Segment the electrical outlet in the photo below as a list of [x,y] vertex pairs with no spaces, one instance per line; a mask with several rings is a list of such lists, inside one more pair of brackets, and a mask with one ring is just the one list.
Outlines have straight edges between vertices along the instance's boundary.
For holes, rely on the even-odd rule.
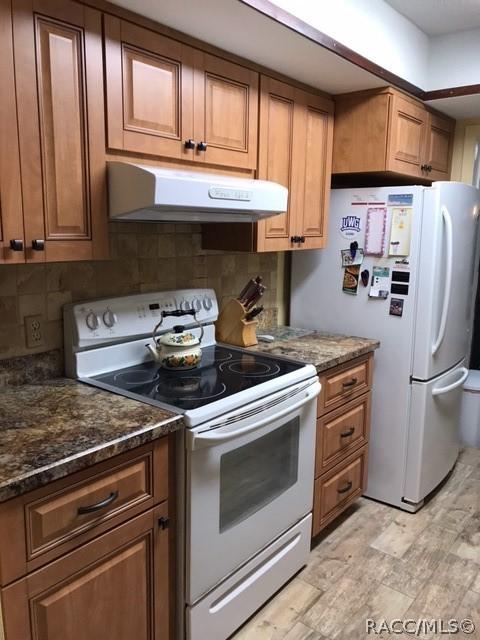
[[28,348],[36,348],[44,345],[44,332],[43,315],[34,315],[32,316],[26,316],[24,320],[26,339],[26,344]]

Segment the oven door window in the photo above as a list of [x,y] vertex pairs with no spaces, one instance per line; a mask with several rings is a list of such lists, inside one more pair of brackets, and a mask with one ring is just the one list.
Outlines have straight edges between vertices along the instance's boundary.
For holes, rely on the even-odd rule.
[[298,474],[299,442],[300,419],[297,417],[273,431],[244,445],[222,455],[220,463],[220,507],[219,528],[221,533],[244,520],[274,500],[297,482]]

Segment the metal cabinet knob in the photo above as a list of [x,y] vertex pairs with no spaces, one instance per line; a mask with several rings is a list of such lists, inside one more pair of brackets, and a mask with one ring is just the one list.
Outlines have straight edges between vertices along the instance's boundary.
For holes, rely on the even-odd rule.
[[184,145],[186,149],[194,149],[196,144],[194,140],[192,139],[187,139],[186,141],[185,139]]
[[305,243],[305,236],[300,236],[300,241],[301,243]]
[[32,249],[36,251],[44,251],[45,247],[45,241],[42,239],[37,239],[32,241]]
[[296,235],[295,236],[291,236],[291,242],[293,243],[297,243],[301,242],[301,237]]
[[197,144],[197,150],[200,151],[205,152],[207,149],[207,143],[203,141],[202,141]]
[[10,249],[13,251],[23,251],[24,247],[23,240],[13,239],[14,240],[10,240]]

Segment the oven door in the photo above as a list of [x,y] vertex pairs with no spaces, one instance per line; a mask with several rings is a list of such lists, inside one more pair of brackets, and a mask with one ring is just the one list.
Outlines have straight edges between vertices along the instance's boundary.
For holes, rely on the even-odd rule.
[[186,507],[186,602],[190,605],[296,523],[312,509],[314,474],[316,408],[315,399],[321,389],[317,378],[313,378],[276,393],[186,433],[187,450],[186,479],[187,502]]

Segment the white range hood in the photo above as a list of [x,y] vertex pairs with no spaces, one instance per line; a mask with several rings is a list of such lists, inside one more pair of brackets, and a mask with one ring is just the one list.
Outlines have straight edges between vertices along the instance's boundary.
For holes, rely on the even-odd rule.
[[250,222],[287,211],[288,189],[274,182],[241,178],[191,171],[187,171],[113,161],[108,163],[109,213],[111,219],[127,221],[174,222]]

